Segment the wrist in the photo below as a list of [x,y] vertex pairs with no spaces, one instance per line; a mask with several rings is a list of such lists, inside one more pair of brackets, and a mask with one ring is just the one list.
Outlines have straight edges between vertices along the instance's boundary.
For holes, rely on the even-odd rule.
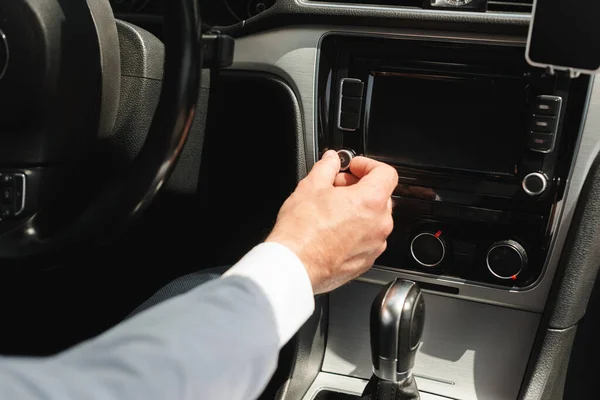
[[303,249],[304,245],[300,244],[298,240],[281,235],[276,232],[272,232],[265,241],[265,243],[275,243],[284,247],[294,254],[298,258],[302,264],[307,275],[310,281],[313,291],[316,286],[316,280],[313,272],[313,268],[311,268],[307,258],[306,253]]

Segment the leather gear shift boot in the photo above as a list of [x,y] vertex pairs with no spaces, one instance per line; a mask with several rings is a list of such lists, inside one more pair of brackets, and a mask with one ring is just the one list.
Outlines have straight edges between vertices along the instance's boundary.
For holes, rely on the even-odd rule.
[[366,387],[360,400],[420,400],[419,392],[413,376],[407,379],[403,382],[394,382],[381,380],[376,376],[374,374]]

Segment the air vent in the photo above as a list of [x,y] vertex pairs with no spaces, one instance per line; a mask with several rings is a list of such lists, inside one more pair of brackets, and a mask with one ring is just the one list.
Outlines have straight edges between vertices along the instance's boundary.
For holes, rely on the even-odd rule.
[[533,0],[488,0],[488,11],[503,12],[531,13],[532,9]]

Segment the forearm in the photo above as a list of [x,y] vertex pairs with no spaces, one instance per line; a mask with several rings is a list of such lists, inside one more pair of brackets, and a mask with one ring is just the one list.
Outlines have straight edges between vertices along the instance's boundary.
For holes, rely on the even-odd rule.
[[[205,284],[184,295],[172,299],[137,316],[95,339],[82,344],[60,355],[45,359],[15,359],[7,358],[0,360],[0,398],[20,400],[83,400],[88,399],[123,400],[142,400],[251,399],[257,397],[266,385],[276,366],[279,349],[290,337],[281,337],[291,330],[282,326],[282,311],[273,307],[272,290],[290,291],[285,280],[261,286],[252,275],[255,267],[243,260],[231,272],[229,276]],[[253,263],[263,260],[268,264],[271,253],[256,255]],[[299,326],[307,316],[297,315],[295,323]],[[312,310],[312,303],[303,307],[304,314]],[[293,305],[293,298],[287,301]]]

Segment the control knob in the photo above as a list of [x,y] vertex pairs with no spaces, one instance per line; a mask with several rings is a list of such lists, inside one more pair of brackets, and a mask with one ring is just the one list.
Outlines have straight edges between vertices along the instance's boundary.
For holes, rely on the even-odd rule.
[[530,196],[536,196],[540,195],[546,191],[548,184],[548,180],[546,176],[542,173],[538,172],[534,172],[529,174],[524,177],[522,183],[522,187],[526,194]]
[[442,263],[446,255],[446,244],[441,236],[442,232],[438,231],[437,233],[432,233],[426,232],[416,235],[411,242],[410,247],[411,254],[415,261],[422,266],[430,268],[436,267]]
[[351,160],[356,156],[356,154],[353,150],[347,149],[342,149],[337,151],[337,153],[340,159],[340,166],[341,164],[340,171],[344,172],[348,170],[350,165]]
[[500,279],[509,280],[509,279],[516,280],[517,277],[527,265],[528,259],[527,253],[521,244],[513,240],[507,240],[499,242],[493,244],[488,251],[486,259],[487,266],[490,272],[496,277]]

